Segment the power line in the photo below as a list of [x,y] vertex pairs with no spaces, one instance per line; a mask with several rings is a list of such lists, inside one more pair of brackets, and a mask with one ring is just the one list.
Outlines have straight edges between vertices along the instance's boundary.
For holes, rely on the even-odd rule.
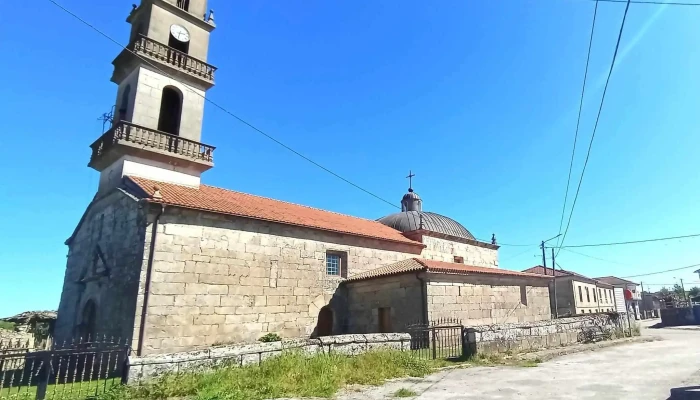
[[605,262],[619,265],[624,266],[631,266],[633,265],[618,262],[597,257],[588,255],[586,254],[571,250],[567,248],[563,248],[562,250],[575,254],[592,259],[593,259]]
[[195,91],[188,85],[169,74],[143,57],[126,47],[79,16],[53,0],[47,0],[57,7],[92,29],[96,32],[130,53],[139,58],[147,64],[157,70],[164,75],[183,84],[186,88],[196,95],[213,105],[217,108],[233,117],[237,120],[275,143],[335,177],[377,199],[396,208],[400,208],[399,206],[360,186],[306,156],[250,123],[226,109],[222,106],[201,94]]
[[614,242],[608,243],[586,244],[574,245],[560,246],[560,249],[565,249],[589,247],[613,246],[618,245],[623,245],[643,243],[681,239],[689,238],[700,237],[700,233],[694,234],[678,236],[647,239],[632,241]]
[[[667,5],[690,6],[700,6],[700,3],[682,2],[674,2],[652,1],[643,1],[633,0],[628,3],[640,4],[661,5]],[[627,3],[627,0],[588,0],[590,1],[614,3]]]
[[623,278],[633,278],[647,276],[659,274],[669,272],[677,271],[690,268],[694,268],[700,266],[700,264],[694,264],[688,266],[677,268],[660,271],[648,273],[622,277]]
[[[565,193],[564,203],[563,203],[558,233],[561,235],[570,185],[578,134],[580,126],[581,117],[586,84],[593,39],[598,6],[599,3],[596,1],[593,15],[592,24],[589,41],[582,87],[575,133],[567,181]],[[556,243],[559,244],[559,238]]]
[[[623,16],[611,64],[604,88],[592,135],[589,144],[585,160],[577,188],[568,220],[560,245],[561,246],[565,241],[570,225],[585,173],[588,163],[593,143],[599,122],[603,107],[605,98],[610,80],[615,64],[627,15],[629,10],[630,0],[627,0],[626,7]],[[557,250],[557,255],[561,251]]]
[[530,251],[532,251],[536,249],[540,245],[533,245],[533,246],[529,248],[510,257],[507,257],[499,261],[504,262],[508,260],[514,259],[521,256]]

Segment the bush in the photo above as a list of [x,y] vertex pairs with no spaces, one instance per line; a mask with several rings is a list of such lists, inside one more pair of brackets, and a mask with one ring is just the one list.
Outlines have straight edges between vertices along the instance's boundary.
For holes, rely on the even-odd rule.
[[0,330],[14,330],[15,326],[15,324],[11,322],[4,321],[0,321]]
[[261,342],[274,342],[281,341],[282,339],[278,334],[274,333],[269,333],[257,339]]

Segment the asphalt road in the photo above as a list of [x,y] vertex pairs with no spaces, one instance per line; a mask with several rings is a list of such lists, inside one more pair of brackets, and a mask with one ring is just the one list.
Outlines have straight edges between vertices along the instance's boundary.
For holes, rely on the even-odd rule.
[[[450,370],[441,372],[422,379],[405,379],[388,383],[381,387],[342,394],[339,399],[352,400],[389,399],[399,388],[406,388],[419,394],[414,399],[446,400],[451,399],[595,399],[599,400],[626,399],[653,400],[700,400],[700,327],[687,327],[654,329],[647,327],[659,320],[643,322],[642,335],[660,336],[663,340],[623,345],[565,356],[543,363],[533,368],[503,367],[482,367]],[[697,391],[688,387],[698,386]]]

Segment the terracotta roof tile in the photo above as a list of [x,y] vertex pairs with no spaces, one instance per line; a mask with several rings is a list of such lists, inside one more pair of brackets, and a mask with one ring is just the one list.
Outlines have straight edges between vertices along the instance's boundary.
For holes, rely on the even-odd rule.
[[[523,270],[523,272],[541,275],[547,275],[552,276],[552,268],[546,268],[546,269],[542,266],[536,266]],[[581,275],[570,271],[562,270],[556,270],[556,276],[558,277],[567,276],[571,276],[569,275],[584,277]],[[591,278],[586,278],[589,279]]]
[[375,269],[354,275],[348,278],[347,281],[356,281],[375,278],[401,274],[411,272],[422,271],[440,273],[464,275],[481,274],[522,277],[551,279],[551,277],[536,274],[493,268],[471,266],[463,264],[415,258],[404,260]]
[[187,208],[268,221],[358,236],[424,247],[421,243],[406,238],[398,231],[375,221],[360,218],[300,205],[253,195],[205,185],[194,188],[173,184],[158,182],[138,177],[129,176],[128,178],[141,188],[148,196],[152,196],[158,186],[162,199],[151,199],[151,201]]

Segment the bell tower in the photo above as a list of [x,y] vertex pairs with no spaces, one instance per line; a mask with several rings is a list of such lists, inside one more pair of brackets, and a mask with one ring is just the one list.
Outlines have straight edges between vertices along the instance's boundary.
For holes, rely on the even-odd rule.
[[213,147],[200,142],[206,91],[214,85],[215,67],[207,63],[210,32],[215,28],[213,11],[207,11],[207,0],[142,0],[139,6],[134,5],[126,20],[131,26],[129,45],[113,61],[114,71],[110,80],[118,85],[113,123],[110,129],[91,145],[92,153],[89,166],[100,172],[99,192],[117,186],[124,175],[132,175],[154,180],[194,187],[199,187],[201,173],[213,167]]

